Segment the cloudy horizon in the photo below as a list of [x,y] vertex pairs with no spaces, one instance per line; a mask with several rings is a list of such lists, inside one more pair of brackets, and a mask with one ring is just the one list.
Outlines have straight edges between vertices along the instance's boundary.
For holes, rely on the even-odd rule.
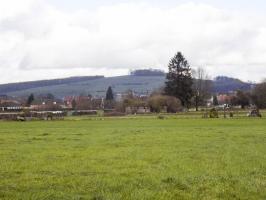
[[189,62],[192,68],[203,67],[211,77],[222,75],[258,82],[266,77],[266,26],[264,10],[266,9],[266,3],[259,0],[251,2],[238,0],[231,4],[229,0],[223,2],[219,1],[199,0],[190,1],[182,0],[177,1],[167,0],[162,3],[158,1],[101,0],[95,1],[76,0],[75,2],[68,0],[26,0],[22,1],[16,0],[0,1],[0,68],[2,73],[0,83],[5,83],[76,76],[103,75],[107,76],[126,75],[130,69],[154,68],[166,71],[169,60],[174,56],[177,51],[181,51]]

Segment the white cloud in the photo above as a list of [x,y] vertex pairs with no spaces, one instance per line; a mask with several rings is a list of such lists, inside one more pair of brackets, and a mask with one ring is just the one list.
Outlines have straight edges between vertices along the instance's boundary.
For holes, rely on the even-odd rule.
[[147,4],[121,4],[105,7],[101,7],[93,12],[88,10],[80,10],[72,13],[59,10],[44,1],[36,0],[28,0],[24,1],[16,0],[6,1],[0,0],[0,66],[2,73],[6,75],[0,82],[6,82],[44,78],[54,78],[58,76],[101,74],[116,75],[127,71],[133,68],[155,67],[167,70],[168,60],[178,51],[182,51],[190,62],[192,67],[205,66],[212,76],[223,74],[234,76],[248,80],[258,80],[262,78],[266,63],[266,24],[255,16],[251,18],[240,13],[221,10],[204,4],[185,3],[172,8],[153,7]]

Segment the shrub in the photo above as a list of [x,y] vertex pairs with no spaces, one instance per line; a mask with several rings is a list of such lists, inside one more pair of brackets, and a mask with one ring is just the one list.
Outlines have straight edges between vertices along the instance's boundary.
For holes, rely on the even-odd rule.
[[[130,108],[136,107],[134,108],[141,107],[145,107],[147,106],[147,102],[143,100],[138,98],[131,97],[129,98],[125,98],[120,104],[120,102],[116,104],[115,109],[116,111],[121,112],[125,112],[127,107],[132,107]],[[138,111],[136,110],[135,110],[136,113]],[[134,110],[133,112],[134,114]]]
[[209,117],[212,118],[219,118],[219,116],[218,111],[214,108],[212,108],[209,112]]
[[175,113],[179,111],[181,111],[182,108],[181,101],[175,97],[169,96],[165,96],[165,98],[167,110],[168,113]]
[[165,116],[161,115],[159,115],[158,118],[159,119],[163,120],[164,118],[165,120]]
[[167,112],[171,113],[175,113],[181,110],[182,109],[181,102],[180,100],[174,97],[170,96],[159,95],[155,95],[151,97],[150,97],[148,101],[148,105],[150,106],[152,112],[156,112],[158,113],[162,111],[165,106],[167,108]]
[[260,112],[256,107],[255,109],[253,109],[249,112],[248,116],[251,117],[260,117],[261,119],[262,116]]

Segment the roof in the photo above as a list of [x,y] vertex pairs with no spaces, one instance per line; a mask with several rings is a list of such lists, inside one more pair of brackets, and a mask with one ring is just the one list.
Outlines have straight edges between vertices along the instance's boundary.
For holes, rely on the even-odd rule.
[[19,107],[23,105],[19,102],[14,100],[4,100],[3,102],[3,99],[0,103],[0,107]]

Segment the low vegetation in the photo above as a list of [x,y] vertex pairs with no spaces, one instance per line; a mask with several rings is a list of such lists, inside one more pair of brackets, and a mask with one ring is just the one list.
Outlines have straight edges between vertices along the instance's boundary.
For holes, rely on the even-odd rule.
[[63,121],[39,122],[1,122],[0,129],[0,199],[91,199],[95,200],[156,199],[238,199],[257,200],[266,198],[266,132],[266,119],[252,119],[248,118],[228,119],[215,119],[187,118],[189,115],[180,116],[174,115],[165,115],[162,120],[159,116],[141,117],[101,118],[73,118]]

